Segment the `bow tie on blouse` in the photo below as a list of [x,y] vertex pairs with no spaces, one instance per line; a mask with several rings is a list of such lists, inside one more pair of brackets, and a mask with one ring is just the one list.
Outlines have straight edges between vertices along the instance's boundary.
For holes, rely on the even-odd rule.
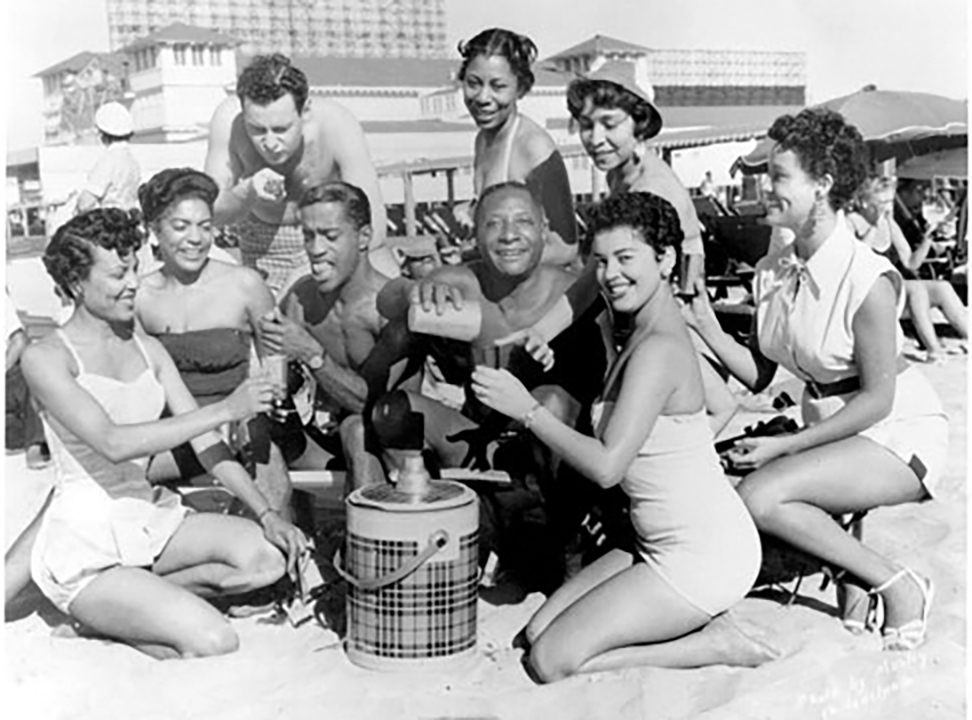
[[788,290],[788,296],[791,301],[795,298],[800,288],[805,285],[816,295],[819,290],[808,268],[806,261],[798,257],[794,252],[783,256],[779,259],[780,275],[780,287]]

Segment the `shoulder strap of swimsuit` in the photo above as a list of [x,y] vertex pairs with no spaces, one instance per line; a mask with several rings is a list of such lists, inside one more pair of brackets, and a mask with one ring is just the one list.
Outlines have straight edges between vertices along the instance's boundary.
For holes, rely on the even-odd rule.
[[54,331],[71,355],[78,366],[79,374],[85,374],[85,369],[84,364],[69,338],[62,328],[56,328]]
[[153,364],[151,358],[137,332],[133,332],[133,338],[146,363],[148,369],[153,371],[154,375]]
[[509,169],[515,138],[518,131],[521,118],[518,112],[514,119],[512,128],[508,137],[504,151],[503,164],[503,182],[508,182],[510,179]]

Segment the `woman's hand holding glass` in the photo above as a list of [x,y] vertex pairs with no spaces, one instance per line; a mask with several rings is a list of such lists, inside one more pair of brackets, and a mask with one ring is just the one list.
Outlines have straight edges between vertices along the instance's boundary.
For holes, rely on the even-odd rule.
[[488,407],[516,420],[521,421],[533,408],[537,404],[536,400],[517,378],[506,369],[496,369],[485,366],[478,365],[472,375],[472,390],[479,401]]
[[529,328],[516,331],[495,341],[497,347],[509,345],[521,345],[532,358],[543,366],[545,372],[551,370],[555,362],[555,354],[539,331],[530,326]]
[[223,401],[229,411],[233,421],[244,420],[252,416],[271,409],[274,398],[274,388],[271,382],[265,377],[251,377],[242,383]]

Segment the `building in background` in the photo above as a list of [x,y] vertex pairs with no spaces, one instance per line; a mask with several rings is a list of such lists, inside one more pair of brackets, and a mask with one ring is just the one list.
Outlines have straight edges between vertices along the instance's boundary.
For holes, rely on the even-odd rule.
[[110,101],[125,101],[129,89],[126,82],[125,56],[121,53],[97,53],[85,51],[71,57],[34,75],[43,82],[43,105],[44,145],[97,143],[98,135],[94,128],[94,112],[103,104]]
[[116,50],[129,45],[136,40],[177,22],[208,29],[233,36],[257,53],[277,51],[289,55],[311,55],[408,58],[441,58],[447,56],[446,45],[445,0],[106,0],[111,50]]
[[[227,33],[176,23],[140,37],[112,54],[83,53],[37,74],[44,81],[47,146],[34,153],[8,156],[8,176],[18,177],[18,189],[24,192],[40,183],[44,203],[58,203],[79,183],[98,152],[92,114],[103,101],[120,98],[132,111],[135,127],[133,147],[145,176],[172,165],[203,166],[209,122],[217,105],[235,90],[235,80],[252,50]],[[712,170],[718,185],[729,184],[728,169],[735,158],[747,151],[725,144],[747,142],[762,135],[777,116],[800,109],[805,104],[806,62],[803,53],[786,53],[655,50],[601,36],[537,62],[535,87],[519,104],[520,110],[546,128],[562,151],[575,195],[599,195],[604,180],[592,166],[570,124],[566,106],[566,86],[573,77],[611,58],[638,63],[652,82],[665,125],[652,144],[669,161],[688,187],[695,187],[705,171]],[[387,203],[402,203],[408,193],[420,202],[442,197],[457,201],[472,197],[472,154],[476,128],[466,111],[457,79],[461,58],[310,56],[296,54],[292,60],[308,77],[311,98],[331,98],[350,110],[362,123],[373,159],[382,177],[382,191]]]

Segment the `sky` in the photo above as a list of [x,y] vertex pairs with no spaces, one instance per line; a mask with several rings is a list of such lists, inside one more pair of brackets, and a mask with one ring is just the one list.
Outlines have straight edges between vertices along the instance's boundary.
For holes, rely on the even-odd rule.
[[[529,35],[539,47],[541,59],[600,34],[652,48],[799,51],[807,53],[808,99],[815,103],[874,84],[882,89],[927,91],[957,98],[968,98],[968,12],[964,0],[654,0],[445,0],[448,50],[486,27],[505,27]],[[109,49],[105,0],[13,0],[5,2],[2,44],[6,51],[2,89],[7,150],[39,145],[42,135],[40,80],[31,75],[84,50],[101,51]]]

